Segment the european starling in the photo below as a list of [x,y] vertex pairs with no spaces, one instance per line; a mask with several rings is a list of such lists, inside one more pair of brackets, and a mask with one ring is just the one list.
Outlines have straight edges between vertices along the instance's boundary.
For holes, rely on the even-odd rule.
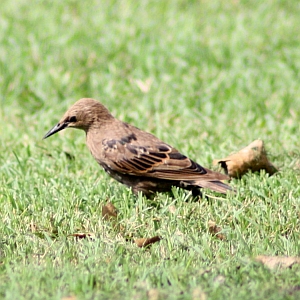
[[205,168],[182,154],[176,149],[162,141],[153,135],[115,118],[111,114],[106,107],[96,100],[89,98],[83,98],[70,107],[59,122],[44,137],[44,139],[66,128],[75,128],[84,130],[86,133],[86,143],[91,153],[96,160],[104,169],[109,175],[118,181],[132,188],[134,193],[141,192],[148,197],[152,196],[156,192],[167,192],[171,191],[172,186],[194,191],[203,188],[207,188],[217,192],[226,194],[227,190],[232,190],[232,188],[220,181],[223,180],[229,180],[228,176]]

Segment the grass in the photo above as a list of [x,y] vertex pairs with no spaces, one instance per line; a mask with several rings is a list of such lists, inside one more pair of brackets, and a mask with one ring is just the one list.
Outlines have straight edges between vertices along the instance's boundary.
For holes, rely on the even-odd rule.
[[[289,1],[129,1],[43,1],[5,0],[1,2],[0,33],[0,175],[0,299],[61,299],[67,296],[81,299],[299,299],[300,267],[270,270],[253,259],[258,255],[299,256],[300,242],[299,132],[300,106],[299,2],[295,0]],[[40,139],[57,122],[68,107],[81,97],[92,97],[101,101],[119,118],[155,134],[204,166],[211,167],[213,159],[223,157],[259,138],[264,140],[271,160],[281,171],[272,177],[264,173],[247,175],[232,183],[238,190],[237,194],[222,197],[207,191],[208,200],[194,202],[182,191],[174,190],[174,198],[159,193],[154,202],[134,195],[125,187],[111,180],[97,165],[86,149],[83,132],[67,130],[45,141]],[[118,210],[117,227],[102,218],[101,211],[108,199]],[[146,249],[138,248],[131,239],[161,235],[163,240]],[[208,220],[216,221],[226,236],[226,240],[220,240],[208,232]],[[77,239],[69,235],[80,232],[91,233],[94,239]]]

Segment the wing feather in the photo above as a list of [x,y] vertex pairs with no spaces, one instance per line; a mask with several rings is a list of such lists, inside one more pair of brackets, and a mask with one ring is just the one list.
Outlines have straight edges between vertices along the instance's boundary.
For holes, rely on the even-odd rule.
[[151,146],[145,146],[144,141],[142,146],[140,145],[138,140],[131,139],[126,144],[123,139],[121,140],[105,140],[102,142],[105,156],[109,161],[110,167],[114,170],[121,173],[125,173],[137,176],[141,176],[152,177],[170,180],[199,180],[201,177],[201,180],[225,180],[229,178],[225,175],[211,171],[206,169],[182,154],[176,149],[164,143],[157,139],[156,143],[151,142]]

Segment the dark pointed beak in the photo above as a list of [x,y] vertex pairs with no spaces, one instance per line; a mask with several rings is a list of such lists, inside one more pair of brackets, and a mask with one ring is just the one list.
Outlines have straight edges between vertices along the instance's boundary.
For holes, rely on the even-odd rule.
[[59,123],[56,125],[51,129],[47,132],[43,138],[44,139],[45,139],[58,132],[64,129],[68,126],[68,123]]

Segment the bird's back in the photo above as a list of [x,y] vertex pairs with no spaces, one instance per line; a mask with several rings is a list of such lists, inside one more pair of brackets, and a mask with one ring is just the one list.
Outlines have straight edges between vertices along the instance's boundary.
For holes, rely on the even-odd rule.
[[[149,185],[149,181],[155,182],[157,187],[159,181],[170,184],[167,189],[170,190],[172,185],[176,185],[185,188],[192,186],[206,187],[223,193],[231,187],[220,182],[220,180],[228,180],[227,176],[204,168],[200,165],[179,152],[178,150],[163,142],[152,134],[141,130],[131,125],[115,119],[113,123],[107,128],[100,128],[87,133],[87,142],[92,154],[100,165],[113,177],[119,181],[133,187],[142,182]],[[150,187],[155,190],[155,187]]]

